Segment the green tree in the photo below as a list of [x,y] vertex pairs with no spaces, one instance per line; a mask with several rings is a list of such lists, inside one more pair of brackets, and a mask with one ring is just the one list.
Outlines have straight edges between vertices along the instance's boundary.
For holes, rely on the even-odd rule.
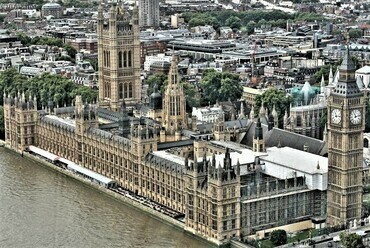
[[275,230],[271,233],[270,240],[273,244],[273,245],[278,246],[283,245],[287,243],[287,234],[285,230],[283,230],[277,229],[279,230]]
[[[328,80],[330,69],[330,65],[324,65],[322,66],[321,66],[320,70],[315,73],[313,77],[313,83],[318,84],[321,82],[322,75],[325,78],[323,79]],[[333,73],[335,73],[336,67],[336,66],[333,68],[332,69]]]
[[348,34],[351,39],[361,38],[363,33],[361,29],[350,29]]
[[340,239],[342,243],[344,248],[365,248],[365,247],[362,241],[362,237],[359,235],[355,233],[350,233],[342,232],[340,235]]
[[227,72],[218,72],[212,69],[204,71],[202,79],[200,83],[202,92],[201,105],[205,105],[212,104],[216,103],[216,101],[225,101],[229,99],[232,101],[234,101],[240,98],[242,94],[243,89],[240,84],[239,75],[234,74]]
[[163,94],[163,93],[165,89],[165,85],[167,85],[167,75],[161,74],[152,74],[154,75],[150,75],[145,81],[145,85],[146,83],[148,86],[147,93],[149,97],[152,93],[154,88],[154,84],[158,86],[158,90]]
[[[38,109],[42,106],[46,106],[48,101],[52,100],[56,106],[62,106],[71,104],[76,95],[82,95],[83,101],[92,102],[96,100],[97,96],[97,91],[85,86],[77,85],[70,80],[62,76],[45,73],[39,76],[29,79],[20,74],[14,69],[9,69],[0,73],[0,92],[4,92],[13,96],[23,92],[28,96],[35,96],[38,101]],[[0,104],[3,104],[3,94],[0,94]]]
[[238,30],[239,29],[241,25],[241,21],[239,17],[235,16],[233,16],[229,17],[226,21],[226,26],[228,26],[232,29],[234,30]]
[[188,25],[189,23],[189,27],[203,26],[207,23],[206,22],[204,19],[197,18],[193,18],[189,21]]
[[256,22],[252,21],[249,21],[245,27],[246,27],[248,33],[250,34],[254,32],[254,29],[256,26],[257,25]]
[[279,126],[282,126],[283,122],[283,117],[285,113],[285,111],[288,111],[291,103],[293,102],[293,98],[289,95],[288,95],[283,91],[279,90],[275,88],[270,88],[261,95],[256,96],[255,113],[258,113],[260,108],[263,102],[265,108],[267,108],[269,113],[272,111],[274,106],[278,114],[279,121]]
[[78,87],[72,90],[72,92],[68,95],[73,99],[75,99],[76,95],[81,95],[82,99],[86,102],[92,103],[97,101],[98,93],[98,91],[96,90],[92,90],[91,88],[87,87],[83,86],[85,87]]
[[69,44],[65,44],[63,47],[71,58],[74,59],[75,59],[76,53],[77,55],[77,50]]
[[58,56],[54,59],[57,61],[69,61],[74,62],[74,58],[73,60],[70,56]]
[[186,103],[187,111],[189,112],[191,111],[193,107],[197,107],[200,106],[200,98],[199,93],[193,84],[186,82],[182,82],[184,93],[186,99]]
[[29,36],[26,35],[28,34],[26,34],[22,32],[23,33],[18,33],[17,37],[18,39],[22,44],[22,45],[27,46],[29,46],[31,44],[32,40]]
[[98,69],[98,60],[96,59],[92,59],[88,58],[90,59],[86,59],[86,61],[90,62],[90,63],[94,69],[95,70],[97,71]]
[[17,94],[17,92],[22,92],[25,90],[27,83],[27,78],[16,71],[16,69],[12,68],[11,68],[0,73],[0,93],[1,91],[0,98],[0,105],[4,104],[3,103],[3,92],[13,95],[13,96]]

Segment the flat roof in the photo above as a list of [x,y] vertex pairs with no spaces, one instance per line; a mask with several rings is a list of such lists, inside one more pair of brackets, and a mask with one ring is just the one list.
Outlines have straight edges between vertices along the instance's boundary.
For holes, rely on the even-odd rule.
[[90,177],[96,180],[105,184],[114,183],[115,183],[115,181],[109,178],[97,173],[86,168],[80,166],[70,161],[70,162],[71,163],[67,164],[68,168],[76,171],[80,173]]
[[[288,147],[282,147],[280,148],[276,147],[266,148],[267,156],[261,157],[261,161],[262,160],[276,164],[299,171],[311,174],[324,173],[328,173],[328,158],[303,151],[295,149]],[[316,169],[318,164],[319,164],[320,169]]]
[[261,89],[257,89],[249,87],[243,87],[243,92],[248,93],[259,95],[263,94],[264,92],[265,91]]
[[61,122],[72,127],[75,127],[75,121],[71,119],[65,119],[58,117],[54,115],[46,115],[45,117]]
[[58,156],[54,154],[32,145],[28,147],[29,151],[31,151],[37,154],[49,159],[53,161],[59,161],[64,163],[67,164],[68,168],[77,171],[94,179],[105,184],[114,183],[115,183],[115,181],[109,178],[90,170],[82,167],[67,159]]
[[356,69],[356,73],[366,74],[370,74],[370,66],[365,66],[361,68],[357,70]]
[[44,157],[50,160],[54,161],[58,160],[59,156],[58,156],[47,151],[42,149],[35,146],[30,145],[28,148],[28,150]]
[[155,151],[152,153],[156,156],[178,164],[183,165],[185,164],[185,158],[182,157],[168,152],[166,151]]

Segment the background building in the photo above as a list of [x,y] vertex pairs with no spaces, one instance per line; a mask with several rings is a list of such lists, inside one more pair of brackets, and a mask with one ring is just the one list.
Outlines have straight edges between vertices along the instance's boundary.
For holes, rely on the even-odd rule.
[[61,18],[63,14],[63,8],[60,4],[56,3],[46,3],[48,4],[44,4],[41,9],[41,16],[45,18],[45,17],[49,16],[53,16],[55,18]]
[[139,23],[140,27],[158,27],[160,22],[159,7],[159,0],[139,0]]

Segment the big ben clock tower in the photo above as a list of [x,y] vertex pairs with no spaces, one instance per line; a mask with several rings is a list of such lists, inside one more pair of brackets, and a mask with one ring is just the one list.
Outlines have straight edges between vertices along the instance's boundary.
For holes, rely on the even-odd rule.
[[355,72],[356,68],[350,56],[347,48],[343,61],[339,69],[339,78],[337,86],[332,92],[329,99],[328,108],[328,125],[329,129],[328,144],[328,179],[327,202],[327,222],[328,226],[346,226],[352,220],[361,218],[362,202],[362,174],[363,152],[362,142],[363,138],[365,105],[363,93],[359,89],[356,83],[355,76]]

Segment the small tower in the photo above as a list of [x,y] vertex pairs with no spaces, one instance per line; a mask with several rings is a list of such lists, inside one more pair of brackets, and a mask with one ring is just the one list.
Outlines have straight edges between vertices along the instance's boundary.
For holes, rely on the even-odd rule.
[[76,125],[77,131],[76,129],[76,134],[81,135],[89,128],[96,128],[98,124],[96,117],[96,111],[95,107],[90,104],[83,104],[81,95],[77,95],[75,101],[75,115]]
[[158,90],[158,86],[156,83],[153,88],[153,92],[150,96],[149,99],[149,117],[157,121],[162,121],[162,107],[163,101],[162,96]]
[[263,137],[263,131],[260,120],[258,117],[255,129],[255,131],[253,139],[253,151],[256,152],[265,152],[265,145]]
[[238,119],[245,119],[244,106],[244,102],[241,102],[240,111],[240,113]]
[[322,75],[322,77],[320,87],[320,94],[323,95],[325,94],[325,86],[324,75]]
[[264,104],[264,103],[263,101],[259,111],[259,118],[265,118],[266,116],[266,110]]
[[288,113],[286,109],[283,119],[283,129],[286,130],[287,130],[288,126]]
[[323,141],[326,142],[327,142],[328,134],[327,125],[326,123],[324,128],[323,135]]
[[254,110],[254,106],[253,104],[250,112],[249,117],[250,120],[254,120],[255,114]]
[[180,83],[180,76],[178,70],[178,57],[174,55],[168,77],[168,84],[165,93],[163,103],[163,125],[165,129],[167,134],[173,135],[177,131],[181,131],[182,129],[187,127],[186,108],[186,102],[184,94],[182,85]]
[[125,101],[122,101],[119,113],[120,113],[119,118],[119,130],[122,135],[124,131],[124,130],[128,128],[130,125],[130,120],[127,111]]
[[329,78],[328,85],[332,85],[333,84],[333,80],[334,76],[333,75],[332,67],[330,64]]
[[274,104],[272,114],[274,125],[274,127],[278,127],[279,118],[278,113],[276,110],[275,106]]
[[21,96],[19,92],[17,97],[7,96],[4,92],[4,113],[5,135],[5,141],[8,146],[15,150],[20,152],[26,149],[30,145],[35,145],[37,141],[36,138],[36,129],[38,117],[37,106],[37,101],[35,97],[29,96],[28,100],[23,92]]

